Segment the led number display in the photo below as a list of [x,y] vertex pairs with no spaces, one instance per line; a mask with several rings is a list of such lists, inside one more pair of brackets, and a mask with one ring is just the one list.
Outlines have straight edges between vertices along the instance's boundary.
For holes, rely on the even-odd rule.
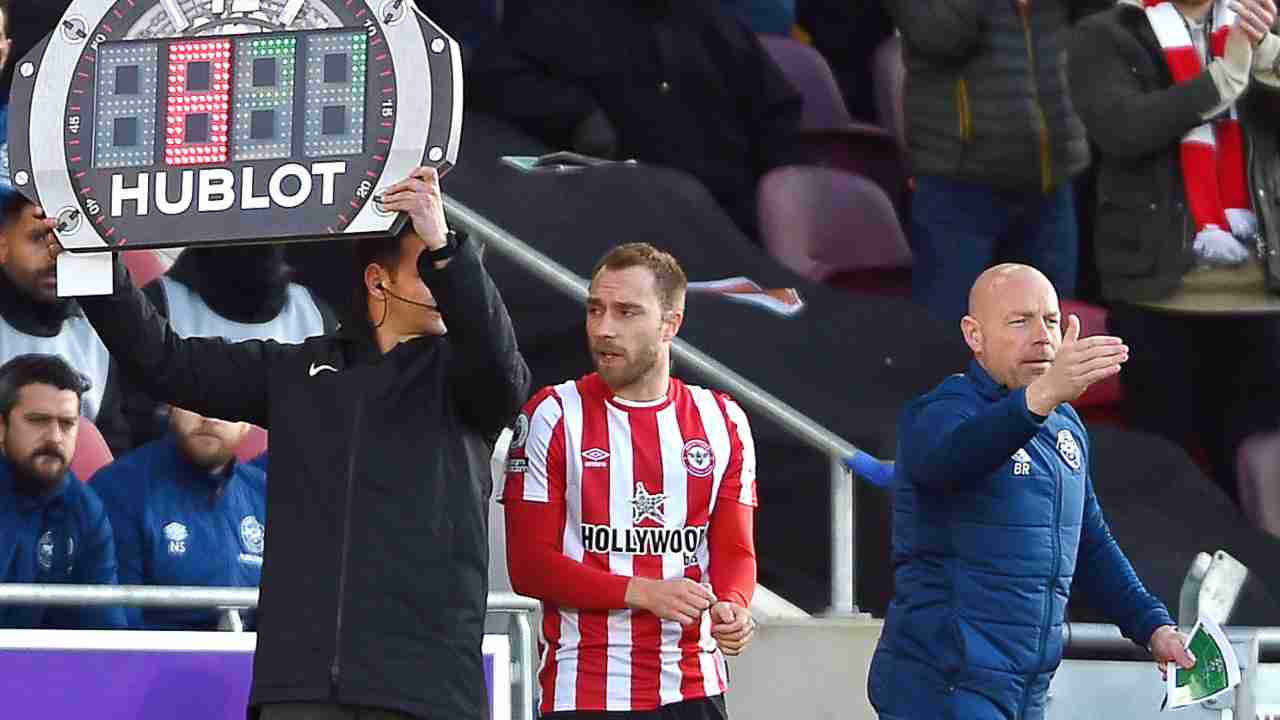
[[233,97],[233,156],[235,160],[264,160],[290,157],[292,150],[297,37],[285,36],[250,39],[239,43],[236,52],[235,75],[235,91]]
[[[94,154],[94,166],[100,168],[152,166],[155,156],[158,77],[158,46],[154,43],[134,43],[127,45],[106,46],[100,53],[97,65],[96,131],[92,139]],[[73,138],[71,147],[82,148],[83,138]]]

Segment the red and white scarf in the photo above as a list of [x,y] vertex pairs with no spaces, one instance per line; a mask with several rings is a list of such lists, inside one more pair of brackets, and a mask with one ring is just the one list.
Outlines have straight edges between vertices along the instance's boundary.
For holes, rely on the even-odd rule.
[[[1185,135],[1181,142],[1181,161],[1188,204],[1197,227],[1196,246],[1213,245],[1235,238],[1249,239],[1258,231],[1248,188],[1242,131],[1234,103],[1223,118],[1197,126]],[[1188,25],[1177,8],[1166,0],[1144,0],[1148,19],[1162,48],[1171,74],[1176,85],[1188,82],[1197,77],[1206,69],[1191,37]],[[1208,44],[1213,58],[1223,57],[1229,32],[1236,17],[1227,0],[1215,0],[1212,16],[1214,22]]]

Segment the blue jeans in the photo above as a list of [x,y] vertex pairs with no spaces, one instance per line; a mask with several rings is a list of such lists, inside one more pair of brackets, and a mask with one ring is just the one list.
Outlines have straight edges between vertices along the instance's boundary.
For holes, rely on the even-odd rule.
[[1036,191],[1008,191],[938,176],[919,176],[912,200],[909,238],[914,254],[913,297],[945,322],[956,323],[966,314],[969,289],[982,271],[1000,262],[1021,262],[1040,269],[1051,281],[1062,299],[1074,296],[1078,261],[1078,234],[1072,187],[1068,183],[1046,195]]

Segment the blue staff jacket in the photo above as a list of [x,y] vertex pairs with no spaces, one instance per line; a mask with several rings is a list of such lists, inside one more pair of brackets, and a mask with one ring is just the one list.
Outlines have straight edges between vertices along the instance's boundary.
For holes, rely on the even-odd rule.
[[[117,584],[117,571],[112,529],[100,498],[69,471],[55,490],[42,496],[29,494],[16,486],[12,464],[0,458],[0,580],[7,583]],[[127,624],[120,608],[98,607],[0,606],[0,628],[119,629]]]
[[[115,530],[121,584],[257,587],[260,581],[265,537],[266,473],[246,463],[234,463],[226,473],[211,475],[192,464],[181,452],[171,434],[140,447],[99,471],[91,483],[101,496]],[[219,613],[214,610],[128,609],[131,628],[193,630],[218,628]]]
[[882,720],[953,717],[969,720],[1043,718],[1048,685],[1062,657],[1065,610],[1073,581],[1081,584],[1094,605],[1119,626],[1126,637],[1145,646],[1156,627],[1172,623],[1165,607],[1145,589],[1109,531],[1090,481],[1088,434],[1074,409],[1064,403],[1043,419],[1026,407],[1025,389],[1010,391],[997,383],[975,360],[966,374],[955,375],[906,407],[901,417],[894,497],[893,550],[895,590],[869,676],[869,695]]

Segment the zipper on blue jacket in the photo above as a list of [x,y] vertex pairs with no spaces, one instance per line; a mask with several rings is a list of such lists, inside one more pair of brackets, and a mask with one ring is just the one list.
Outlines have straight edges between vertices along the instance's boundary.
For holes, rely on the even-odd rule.
[[[1045,604],[1040,636],[1037,663],[1042,666],[1043,664],[1049,627],[1049,621],[1052,614],[1053,598],[1055,591],[1061,556],[1061,536],[1062,464],[1055,462],[1054,483],[1054,515],[1052,528],[1053,540],[1054,559],[1045,597]],[[1024,689],[1023,712],[1030,697],[1031,684],[1030,676]],[[1038,670],[1034,675],[1040,675]]]
[[353,425],[351,445],[347,462],[345,497],[343,512],[343,525],[338,583],[338,593],[334,643],[334,654],[330,669],[330,674],[332,690],[336,692],[339,684],[341,668],[341,641],[345,603],[345,588],[350,542],[352,505],[354,490],[354,476],[362,421],[363,397],[357,397],[353,415]]

